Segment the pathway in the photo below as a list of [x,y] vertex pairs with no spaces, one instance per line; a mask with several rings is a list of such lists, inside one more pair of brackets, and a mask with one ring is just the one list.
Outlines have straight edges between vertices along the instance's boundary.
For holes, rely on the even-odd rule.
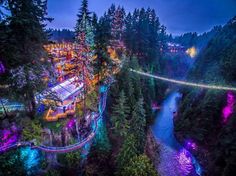
[[98,122],[102,117],[102,115],[106,107],[107,96],[107,92],[111,84],[110,82],[107,86],[103,86],[102,92],[100,92],[99,112],[97,113],[92,112],[92,116],[94,120],[93,123],[94,123],[92,132],[84,139],[81,141],[72,145],[67,146],[63,147],[53,147],[41,145],[32,145],[32,143],[28,142],[20,142],[10,145],[2,147],[0,147],[0,152],[4,152],[8,150],[10,150],[14,148],[26,146],[30,146],[32,148],[38,149],[44,151],[44,152],[59,153],[65,153],[80,149],[94,138],[97,131],[98,126]]

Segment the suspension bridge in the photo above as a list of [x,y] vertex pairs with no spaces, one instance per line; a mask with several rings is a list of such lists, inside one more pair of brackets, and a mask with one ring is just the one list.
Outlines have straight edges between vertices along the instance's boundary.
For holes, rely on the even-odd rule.
[[236,88],[234,87],[224,86],[212,85],[196,83],[186,81],[182,81],[173,79],[170,79],[165,77],[159,76],[144,72],[136,70],[130,69],[131,72],[144,76],[156,79],[163,81],[172,83],[182,85],[194,87],[200,88],[211,89],[217,90],[232,91],[236,91]]

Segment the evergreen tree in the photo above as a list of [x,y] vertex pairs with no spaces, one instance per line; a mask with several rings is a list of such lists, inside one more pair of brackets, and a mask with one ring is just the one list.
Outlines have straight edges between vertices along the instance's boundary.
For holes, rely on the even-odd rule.
[[121,148],[116,160],[117,162],[118,171],[118,175],[120,175],[120,174],[124,168],[130,161],[133,157],[137,156],[138,152],[137,147],[136,141],[137,143],[135,136],[132,134],[128,134],[124,141],[124,142]]
[[[142,96],[141,86],[142,86],[141,84],[140,75],[136,74],[131,74],[133,84],[134,90],[134,92],[133,97],[134,97],[136,101],[134,102],[137,102]],[[132,69],[139,70],[140,68],[139,63],[138,65],[138,60],[135,58],[131,58],[129,66]]]
[[117,80],[121,83],[119,85],[119,89],[120,89],[124,90],[125,96],[126,94],[128,98],[127,100],[127,104],[130,108],[131,113],[132,112],[132,108],[133,108],[136,101],[134,94],[134,89],[132,77],[132,73],[129,70],[129,63],[131,62],[127,61],[124,61],[123,64],[123,66],[120,72],[119,76],[117,76]]
[[[14,151],[9,151],[0,155],[0,175],[5,176],[11,176],[16,174],[16,170],[17,171],[17,175],[22,176],[28,175],[27,174],[27,172],[24,167],[24,163],[22,159],[21,160],[21,155],[20,150],[12,150]],[[26,158],[23,159],[27,159],[27,156]]]
[[100,19],[97,24],[96,22],[95,42],[95,54],[96,58],[94,61],[94,63],[95,73],[99,74],[99,78],[100,80],[103,76],[103,73],[105,69],[109,69],[108,68],[111,63],[109,56],[107,52],[107,46],[109,46],[110,34],[110,26],[109,22],[108,15],[104,14],[104,16],[100,18]]
[[7,69],[6,76],[11,79],[5,80],[8,85],[10,85],[9,90],[8,88],[10,94],[15,96],[18,100],[24,102],[29,112],[31,117],[33,117],[36,111],[35,94],[36,92],[40,92],[44,89],[46,85],[42,79],[43,75],[49,74],[50,67],[47,67],[49,64],[46,58],[47,56],[43,46],[47,40],[47,35],[45,31],[45,21],[50,20],[50,19],[46,17],[47,13],[47,1],[39,0],[27,0],[11,1],[7,1],[7,6],[11,14],[0,24],[5,27],[0,29],[6,34],[1,38],[0,45],[0,55],[2,56],[3,62]]
[[146,11],[143,7],[142,9],[135,9],[133,14],[128,14],[125,20],[124,39],[126,50],[129,56],[133,56],[134,55],[138,57],[139,62],[142,67],[147,69],[154,65],[154,72],[160,72],[160,63],[161,49],[165,43],[165,27],[160,25],[159,19],[156,15],[155,10],[148,8]]
[[109,18],[109,22],[111,25],[111,23],[114,19],[116,8],[114,4],[112,4],[110,8],[108,10],[107,14]]
[[[88,10],[88,4],[87,0],[83,0],[81,8],[78,15],[76,16],[78,17],[75,29],[76,40],[78,49],[76,54],[77,54],[74,65],[78,66],[78,71],[74,74],[77,74],[78,82],[82,82],[84,83],[83,87],[84,93],[85,96],[87,94],[87,90],[88,86],[93,78],[93,69],[92,64],[91,64],[95,53],[94,52],[94,32],[95,30],[92,24],[91,18],[90,15],[91,14]],[[86,99],[85,97],[83,107],[85,113],[86,105]]]
[[80,167],[82,159],[82,156],[81,151],[76,151],[74,152],[70,152],[63,154],[61,154],[59,158],[60,158],[60,162],[64,165],[65,165],[66,168],[76,168]]
[[90,150],[87,160],[87,162],[85,168],[85,175],[87,176],[91,176],[98,175],[96,176],[112,175],[113,171],[111,167],[110,159],[111,157],[109,149],[108,151],[107,151],[100,148],[96,148],[98,147],[93,145]]
[[91,24],[92,24],[94,30],[94,34],[96,34],[97,29],[98,25],[98,16],[95,14],[97,13],[93,13],[91,20]]
[[121,175],[124,176],[156,176],[158,175],[156,171],[149,158],[145,155],[140,155],[131,159],[131,160],[123,170]]
[[127,133],[127,129],[129,128],[128,123],[128,119],[127,121],[129,111],[129,107],[127,105],[127,98],[126,98],[123,90],[122,90],[116,103],[114,104],[111,119],[114,129],[115,133],[119,135],[124,137]]
[[88,0],[82,0],[82,4],[78,14],[77,16],[78,20],[77,18],[76,30],[77,36],[78,34],[78,33],[80,30],[81,25],[83,25],[82,28],[86,28],[85,24],[86,25],[88,25],[84,22],[81,22],[85,19],[88,22],[92,21],[91,20],[91,12],[89,12],[88,7]]
[[146,122],[145,115],[145,111],[143,105],[143,98],[140,98],[138,102],[136,104],[132,113],[132,118],[130,122],[130,132],[136,137],[137,141],[137,148],[138,148],[140,153],[142,153],[144,148],[146,135],[145,134]]
[[[88,9],[88,2],[87,0],[83,0],[82,3],[79,13],[77,16],[77,21],[75,29],[76,38],[80,48],[80,50],[83,50],[84,52],[88,52],[88,47],[90,47],[92,46],[88,44],[93,44],[92,29],[92,20],[90,14],[91,14]],[[87,46],[88,45],[90,46]]]
[[133,49],[132,47],[133,47],[132,43],[134,39],[133,30],[133,25],[131,12],[130,14],[129,12],[125,19],[125,27],[123,39],[125,44],[126,44],[126,54],[131,57],[133,57],[131,56],[135,53],[133,53]]
[[114,15],[114,16],[111,22],[111,33],[114,47],[117,43],[115,42],[119,42],[121,41],[124,27],[125,12],[124,8],[121,8],[120,6],[115,10]]
[[107,132],[107,130],[105,122],[102,120],[100,120],[98,124],[98,133],[96,133],[95,140],[89,152],[89,154],[87,158],[87,162],[85,168],[85,174],[89,176],[97,175],[100,176],[106,175],[110,175],[112,171],[110,165],[110,161],[109,163],[111,152],[111,147]]

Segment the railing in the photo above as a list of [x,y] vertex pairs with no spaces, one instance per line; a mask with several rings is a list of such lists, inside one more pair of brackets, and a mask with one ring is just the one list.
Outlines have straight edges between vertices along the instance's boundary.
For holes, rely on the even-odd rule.
[[0,152],[4,152],[11,149],[24,146],[29,146],[32,148],[38,149],[44,151],[44,152],[59,153],[65,153],[80,149],[81,148],[86,144],[92,140],[94,138],[98,128],[98,122],[101,118],[106,106],[107,96],[107,92],[109,88],[111,83],[110,82],[107,86],[105,91],[100,94],[99,107],[99,112],[97,113],[92,112],[92,119],[94,119],[94,123],[95,125],[93,130],[92,128],[92,131],[86,138],[79,142],[68,146],[62,147],[58,147],[39,145],[34,145],[33,143],[27,142],[19,142],[11,145],[0,147]]

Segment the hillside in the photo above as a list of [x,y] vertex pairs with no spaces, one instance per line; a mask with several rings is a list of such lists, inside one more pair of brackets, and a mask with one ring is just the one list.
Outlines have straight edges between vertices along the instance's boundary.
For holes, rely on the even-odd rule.
[[199,34],[195,32],[193,32],[185,33],[179,36],[177,36],[173,39],[173,42],[178,43],[188,48],[194,46],[200,49],[204,48],[209,41],[219,32],[223,29],[222,28],[221,26],[215,26],[214,28],[207,32],[201,33],[203,34]]
[[[234,101],[235,97],[235,92],[229,92],[193,89],[183,89],[183,100],[180,106],[180,112],[178,116],[175,120],[175,133],[178,139],[184,143],[187,140],[192,140],[197,144],[197,148],[192,149],[205,170],[206,175],[220,175],[229,176],[236,172],[236,134],[235,130],[236,124],[236,114],[234,110],[236,106]],[[200,54],[194,66],[189,74],[188,79],[195,82],[203,82],[205,83],[227,85],[235,86],[236,76],[236,17],[235,17],[225,25],[220,32],[215,35],[209,42],[204,50]],[[229,114],[225,116],[225,110],[229,110]],[[229,106],[230,104],[230,110],[225,108]]]

